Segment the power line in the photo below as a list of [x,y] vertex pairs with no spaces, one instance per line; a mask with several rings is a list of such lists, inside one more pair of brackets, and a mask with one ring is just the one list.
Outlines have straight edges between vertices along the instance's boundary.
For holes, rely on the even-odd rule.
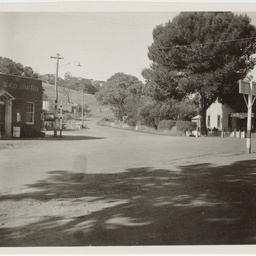
[[[94,13],[95,14],[92,13],[87,13],[87,15],[83,17],[78,13],[78,16],[76,16],[64,13],[57,13],[59,14],[54,13],[55,18],[56,16],[63,17],[79,21],[80,22],[86,20],[87,23],[90,22],[93,24],[91,25],[95,25],[95,23],[100,24],[108,24],[116,26],[120,26],[128,28],[148,29],[152,29],[152,28],[151,24],[141,23],[134,23],[122,21],[121,22],[113,17],[109,16],[109,14],[107,13],[102,13],[102,16],[96,15],[98,16],[91,16],[96,14]],[[121,13],[117,13],[115,14],[119,14]],[[89,18],[88,15],[88,14],[89,14]]]
[[179,48],[183,48],[197,46],[209,45],[214,44],[218,44],[230,42],[244,41],[253,40],[251,39],[256,39],[256,37],[252,37],[248,38],[234,39],[226,40],[222,40],[214,42],[213,40],[213,42],[201,43],[192,44],[182,45],[178,45],[167,47],[163,46],[158,43],[155,42],[156,45],[160,48],[164,49]]
[[[167,50],[167,49],[178,48],[185,48],[189,47],[198,46],[200,47],[205,45],[218,44],[232,42],[242,41],[246,41],[255,39],[256,41],[256,37],[249,37],[247,38],[234,39],[226,40],[222,40],[214,42],[201,43],[197,43],[191,44],[182,45],[168,46],[170,47],[163,46],[159,43],[157,42],[153,42],[153,44],[156,44],[158,49]],[[83,53],[74,56],[80,56],[80,57],[85,55],[88,53]],[[71,64],[75,62],[70,62],[68,63],[60,66],[66,66]]]

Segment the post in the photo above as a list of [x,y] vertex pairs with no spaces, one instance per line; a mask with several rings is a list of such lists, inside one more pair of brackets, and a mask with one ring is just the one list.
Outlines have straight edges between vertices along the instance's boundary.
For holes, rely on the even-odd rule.
[[60,137],[62,137],[62,127],[63,115],[62,106],[62,102],[61,100],[60,109]]
[[58,136],[57,135],[57,116],[58,112],[57,114],[58,108],[58,87],[57,89],[58,85],[58,72],[59,58],[59,54],[57,54],[56,67],[55,83],[55,105],[54,109],[55,117],[54,134],[54,137]]
[[50,57],[52,58],[56,58],[56,67],[55,84],[55,99],[54,112],[55,116],[54,131],[54,137],[58,136],[57,135],[57,116],[58,112],[57,114],[58,100],[58,73],[59,63],[59,59],[64,59],[61,57],[60,56],[58,52],[56,57]]
[[253,81],[250,81],[250,86],[248,97],[248,107],[247,124],[247,132],[246,149],[246,153],[251,153],[251,127],[252,111],[252,105],[253,89]]
[[84,90],[82,90],[82,130],[84,127]]

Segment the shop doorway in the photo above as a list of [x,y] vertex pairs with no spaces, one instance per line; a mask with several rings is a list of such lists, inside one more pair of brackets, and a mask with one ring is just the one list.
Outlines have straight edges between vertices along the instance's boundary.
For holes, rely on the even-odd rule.
[[9,93],[6,91],[2,89],[1,91],[0,89],[0,138],[7,137],[12,137],[12,102],[15,98]]
[[4,136],[5,134],[5,106],[4,102],[0,101],[0,137]]

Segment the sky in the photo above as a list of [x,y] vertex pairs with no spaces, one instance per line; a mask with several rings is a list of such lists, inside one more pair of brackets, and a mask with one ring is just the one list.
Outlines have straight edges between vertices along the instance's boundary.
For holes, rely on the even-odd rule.
[[[141,72],[143,68],[149,67],[150,63],[148,56],[148,47],[153,43],[152,32],[156,26],[167,22],[180,13],[175,11],[162,12],[110,12],[41,12],[0,12],[0,33],[1,37],[0,44],[0,56],[9,58],[14,61],[33,68],[33,70],[41,74],[55,74],[56,70],[56,59],[52,58],[58,53],[64,58],[60,60],[59,67],[59,76],[63,78],[66,72],[70,72],[73,76],[96,80],[101,80],[105,81],[117,72],[121,72],[135,76],[144,82]],[[252,23],[256,26],[256,13],[247,13],[252,19]],[[76,65],[80,63],[80,68]]]
[[[135,76],[142,80],[141,72],[143,68],[149,67],[150,62],[147,55],[148,47],[153,43],[152,33],[153,29],[158,25],[166,22],[179,14],[174,12],[169,13],[161,12],[156,13],[148,12],[109,12],[103,13],[99,12],[65,13],[61,12],[53,13],[28,13],[20,12],[11,13],[0,13],[0,33],[2,36],[0,42],[0,56],[9,58],[26,66],[29,66],[41,74],[55,74],[56,66],[56,59],[52,58],[58,53],[64,58],[60,60],[59,67],[59,76],[62,78],[67,71],[75,76],[104,81],[116,73],[121,72]],[[80,61],[81,67],[76,66]]]

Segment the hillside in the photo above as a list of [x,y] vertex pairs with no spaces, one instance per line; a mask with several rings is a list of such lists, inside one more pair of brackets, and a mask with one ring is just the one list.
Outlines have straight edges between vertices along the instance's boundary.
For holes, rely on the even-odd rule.
[[[100,105],[97,101],[94,95],[84,93],[84,104],[87,104],[92,111],[92,113],[93,113],[100,112],[98,111],[102,108]],[[47,95],[50,102],[54,102],[55,98],[55,86],[50,84],[45,83],[41,84],[43,85],[44,93]],[[68,93],[70,98],[70,102],[80,104],[82,104],[82,92],[71,90],[68,89]],[[64,90],[62,87],[58,87],[58,101],[61,102],[62,100],[63,104],[64,104],[68,103],[68,99],[64,91],[65,90],[67,91],[66,87]]]

